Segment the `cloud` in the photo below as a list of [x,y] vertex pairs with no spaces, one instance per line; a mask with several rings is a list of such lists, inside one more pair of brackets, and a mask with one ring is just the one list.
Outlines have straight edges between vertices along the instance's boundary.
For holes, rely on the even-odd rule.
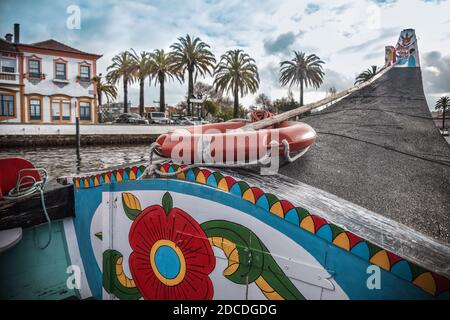
[[319,4],[313,3],[308,3],[305,9],[305,13],[308,15],[310,15],[314,13],[319,11],[321,7],[320,6]]
[[439,94],[450,93],[450,55],[443,56],[441,52],[437,51],[434,51],[423,54],[422,65],[422,71],[423,75],[424,87],[425,91],[431,94]]
[[292,50],[292,46],[296,41],[298,39],[302,37],[305,33],[304,31],[300,31],[296,34],[290,31],[279,35],[273,39],[268,39],[264,41],[264,48],[266,53],[270,55],[273,54],[286,54]]
[[[324,91],[328,90],[328,89],[333,87],[337,89],[337,91],[340,91],[352,87],[353,85],[354,80],[350,77],[344,75],[340,73],[330,69],[325,68],[324,71],[325,73],[324,80],[321,86],[321,90]],[[308,88],[307,91],[316,91],[312,88]]]
[[330,11],[334,12],[336,15],[340,15],[342,14],[352,7],[353,7],[353,4],[351,3],[348,3],[341,5],[330,8]]
[[371,2],[373,2],[379,6],[390,6],[398,2],[398,0],[371,0]]
[[387,39],[394,37],[399,34],[399,32],[398,28],[391,28],[387,29],[381,30],[379,36],[376,37],[358,44],[349,46],[341,49],[336,53],[340,54],[346,54],[359,53],[368,49],[370,49],[379,44]]
[[[413,21],[420,38],[419,48],[437,52],[423,59],[427,64],[423,69],[427,97],[445,91],[445,65],[446,57],[450,52],[447,39],[448,33],[450,1],[402,0],[395,1],[355,0],[326,1],[318,0],[193,0],[189,1],[181,0],[108,0],[102,1],[80,0],[20,0],[0,0],[0,36],[12,31],[13,23],[21,23],[21,40],[27,44],[52,38],[84,51],[103,54],[97,65],[97,71],[105,74],[112,57],[120,51],[130,49],[151,51],[157,48],[167,49],[179,37],[188,34],[199,37],[210,45],[217,58],[228,49],[242,49],[255,59],[260,70],[261,83],[260,87],[274,99],[286,94],[287,88],[280,89],[278,81],[280,61],[291,59],[293,50],[316,54],[326,62],[327,73],[324,85],[317,93],[331,86],[343,88],[353,81],[353,75],[373,64],[381,64],[384,60],[384,45],[395,44],[402,28],[410,27]],[[67,16],[66,7],[72,4],[81,6],[82,19],[80,30],[68,30],[65,25]],[[184,98],[188,84],[166,83],[166,99],[169,104],[175,104]],[[145,101],[149,105],[160,96],[158,88],[145,86]],[[138,84],[130,86],[130,98],[134,106],[138,101]],[[249,94],[241,101],[254,101]],[[210,84],[213,80],[209,77],[201,80]],[[436,60],[436,54],[441,54],[440,58]],[[118,93],[123,92],[121,85]]]
[[421,0],[424,2],[433,4],[438,5],[442,3],[443,2],[448,1],[446,0]]

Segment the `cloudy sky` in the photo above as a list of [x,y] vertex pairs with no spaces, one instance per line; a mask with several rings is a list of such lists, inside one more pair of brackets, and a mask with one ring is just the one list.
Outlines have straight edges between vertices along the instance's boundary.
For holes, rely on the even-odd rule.
[[[0,31],[2,35],[12,31],[14,22],[21,23],[21,42],[32,43],[52,38],[84,51],[103,54],[99,62],[99,72],[105,74],[112,57],[120,51],[130,49],[151,51],[157,48],[167,49],[180,36],[188,34],[199,37],[210,45],[217,58],[227,50],[239,48],[250,54],[257,62],[261,80],[259,93],[263,92],[273,99],[287,95],[288,89],[280,87],[278,82],[279,62],[293,57],[292,50],[298,50],[316,54],[325,61],[326,77],[322,88],[318,90],[308,90],[305,100],[309,102],[322,98],[329,87],[333,86],[340,90],[352,85],[355,75],[374,64],[382,65],[384,61],[384,46],[396,44],[401,29],[415,28],[418,35],[425,89],[430,108],[441,94],[450,94],[450,0],[352,0],[314,1],[292,0],[196,0],[136,1],[112,0],[106,1],[0,0]],[[187,90],[187,85],[171,83],[166,86],[166,99],[169,104],[175,104],[182,100]],[[77,5],[81,10],[81,29],[69,29],[66,24],[68,16],[67,10],[70,5]],[[145,94],[146,105],[151,105],[158,97],[158,88],[147,86]],[[134,86],[130,89],[132,105],[138,104],[138,87]],[[254,102],[254,96],[246,96],[242,102],[246,107]],[[298,90],[294,89],[294,97],[298,98]],[[201,80],[210,83],[212,79]]]

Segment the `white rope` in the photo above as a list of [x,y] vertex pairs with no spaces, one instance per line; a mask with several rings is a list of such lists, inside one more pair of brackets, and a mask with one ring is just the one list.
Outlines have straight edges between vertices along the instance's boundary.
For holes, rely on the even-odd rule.
[[[147,176],[151,176],[156,173],[158,175],[164,177],[172,177],[195,168],[202,167],[225,168],[242,168],[259,166],[263,166],[269,164],[272,158],[272,149],[280,147],[276,141],[271,141],[271,147],[264,156],[252,162],[240,163],[195,163],[184,166],[186,167],[180,168],[174,172],[163,172],[157,168],[171,160],[166,160],[160,161],[156,164],[153,160],[153,154],[155,153],[161,156],[160,149],[160,145],[155,142],[151,144],[149,163],[142,174],[136,180],[140,180]],[[287,140],[283,140],[282,143],[284,151],[284,156],[288,162],[293,162],[306,153],[309,147],[293,157],[290,154],[289,144]]]
[[[7,195],[3,197],[8,200],[16,200],[28,197],[36,192],[40,193],[41,204],[47,221],[48,229],[48,237],[47,241],[44,246],[40,246],[38,242],[35,237],[38,247],[43,250],[48,247],[52,239],[52,229],[51,220],[47,211],[45,203],[44,194],[44,189],[47,181],[48,175],[47,171],[42,168],[32,168],[28,169],[23,169],[19,170],[18,174],[18,178],[16,183],[16,187],[9,191]],[[21,176],[21,173],[25,171],[35,171],[39,173],[41,177],[41,181],[37,181],[34,177],[29,175]],[[30,182],[22,182],[26,179],[33,180]],[[36,236],[36,232],[34,235]]]

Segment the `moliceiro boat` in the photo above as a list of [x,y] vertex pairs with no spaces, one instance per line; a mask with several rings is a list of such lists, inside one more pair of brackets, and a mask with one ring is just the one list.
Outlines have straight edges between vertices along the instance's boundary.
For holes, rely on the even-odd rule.
[[[28,198],[0,202],[0,247],[5,248],[0,257],[0,299],[60,299],[72,297],[82,298],[135,300],[142,299],[274,299],[450,299],[450,246],[438,239],[425,235],[413,224],[407,225],[325,190],[334,186],[346,188],[350,185],[362,188],[355,170],[347,180],[338,180],[337,170],[321,168],[332,179],[326,180],[322,174],[317,180],[310,169],[305,179],[294,179],[293,169],[306,170],[318,160],[343,163],[347,159],[334,135],[327,141],[308,124],[286,121],[319,106],[362,99],[377,99],[377,90],[390,90],[398,79],[408,79],[409,86],[419,83],[416,67],[396,68],[390,64],[375,78],[366,83],[337,94],[339,102],[327,99],[278,115],[264,115],[252,123],[237,121],[189,129],[179,134],[174,132],[159,138],[150,150],[164,157],[144,163],[124,165],[100,172],[60,178],[59,196],[70,195],[65,206],[54,212],[53,190],[35,187],[42,179],[31,179],[31,187],[44,191],[45,203],[51,223],[45,223],[44,211],[33,211],[33,217],[41,217],[34,228],[17,218],[30,211],[20,204],[31,202]],[[220,167],[229,161],[237,164],[259,162],[265,157],[281,155],[296,161],[282,168],[288,173],[264,176],[250,169]],[[379,148],[372,153],[375,142],[369,141],[361,147],[362,139],[346,139],[356,156],[350,160],[361,169],[369,161],[384,161],[377,156],[389,157],[401,154]],[[2,192],[13,197],[24,190],[20,184],[11,184]],[[401,95],[396,101],[404,101],[411,93],[405,91],[391,92],[386,96]],[[415,35],[406,29],[400,41],[406,38],[415,46]],[[426,161],[420,166],[440,166],[448,173],[448,165]],[[367,171],[374,180],[387,169]],[[7,231],[14,227],[23,228],[23,234],[17,235]],[[236,143],[230,150],[225,141],[230,137]],[[326,148],[335,158],[320,157]],[[51,236],[48,246],[41,245],[48,232]],[[380,127],[392,130],[392,126],[379,126],[372,134],[379,134]],[[424,117],[414,116],[414,121],[429,121]],[[205,158],[204,146],[210,146],[209,156]],[[295,157],[309,148],[303,158]],[[410,92],[423,92],[417,87]],[[383,182],[392,178],[385,174]],[[415,97],[414,102],[425,100]]]

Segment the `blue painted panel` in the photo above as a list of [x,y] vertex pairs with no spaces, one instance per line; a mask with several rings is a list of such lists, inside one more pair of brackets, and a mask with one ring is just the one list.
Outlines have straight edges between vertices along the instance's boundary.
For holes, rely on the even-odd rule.
[[[323,239],[329,239],[331,230],[325,228],[317,235],[312,234],[298,227],[298,224],[294,224],[268,212],[260,207],[242,199],[240,195],[240,190],[232,190],[228,193],[200,184],[171,179],[151,179],[138,181],[127,181],[117,184],[112,184],[102,187],[78,191],[76,207],[77,215],[75,226],[77,231],[80,250],[94,297],[101,297],[101,274],[95,260],[89,237],[89,230],[92,217],[101,200],[101,191],[159,190],[172,191],[217,202],[224,205],[232,207],[256,218],[286,235],[314,256],[318,262],[332,274],[337,282],[351,299],[432,299],[433,297],[410,282],[402,279],[394,274],[381,269],[381,290],[369,290],[367,286],[367,280],[369,276],[366,269],[371,265],[366,259],[368,255],[367,248],[357,245],[351,253],[335,246]],[[291,220],[296,220],[292,215]]]

